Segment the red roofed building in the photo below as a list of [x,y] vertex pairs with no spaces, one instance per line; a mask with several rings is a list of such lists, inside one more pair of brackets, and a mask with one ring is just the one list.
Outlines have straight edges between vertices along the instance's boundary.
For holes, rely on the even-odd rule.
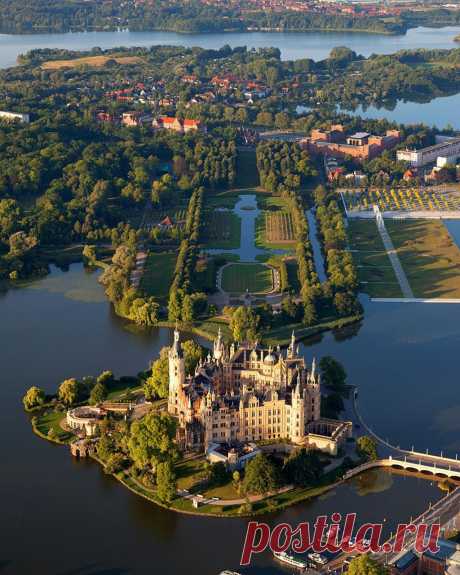
[[206,131],[206,129],[199,120],[187,119],[182,120],[178,118],[174,117],[170,117],[162,116],[163,117],[156,118],[153,122],[153,127],[159,129],[163,129],[172,130],[179,133],[186,133],[192,131]]

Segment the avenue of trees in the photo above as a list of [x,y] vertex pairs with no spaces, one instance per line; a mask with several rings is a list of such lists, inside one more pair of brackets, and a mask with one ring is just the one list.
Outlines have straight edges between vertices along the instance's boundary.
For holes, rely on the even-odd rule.
[[319,186],[314,193],[314,199],[316,207],[316,216],[319,226],[319,233],[326,262],[329,289],[330,289],[334,307],[339,316],[353,315],[361,312],[361,307],[356,296],[358,285],[357,274],[351,253],[347,249],[347,238],[343,216],[333,195],[329,195],[323,187]]

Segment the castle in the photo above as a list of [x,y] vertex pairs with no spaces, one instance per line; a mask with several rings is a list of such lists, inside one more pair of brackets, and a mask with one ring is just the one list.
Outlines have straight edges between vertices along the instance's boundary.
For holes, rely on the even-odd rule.
[[296,445],[319,449],[336,456],[339,446],[351,435],[352,423],[321,418],[320,413],[321,402],[320,375],[316,372],[315,359],[309,370],[296,344],[294,332],[288,350],[263,348],[257,344],[224,345],[220,331],[214,343],[212,353],[197,365],[194,375],[186,375],[184,359],[180,344],[179,331],[174,331],[174,341],[169,353],[169,385],[168,412],[179,419],[177,437],[180,447],[185,450],[206,450],[212,443],[232,445],[258,441],[289,442]]

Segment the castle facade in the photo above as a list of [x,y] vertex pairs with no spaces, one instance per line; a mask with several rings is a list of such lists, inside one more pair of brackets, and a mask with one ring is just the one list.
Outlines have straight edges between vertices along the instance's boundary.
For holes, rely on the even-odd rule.
[[320,449],[334,455],[343,441],[351,435],[351,423],[320,418],[321,394],[320,375],[316,372],[315,359],[309,368],[300,354],[293,334],[288,350],[263,348],[257,344],[225,345],[219,332],[213,346],[213,353],[197,365],[194,375],[186,375],[179,333],[176,329],[174,333],[174,342],[169,352],[169,385],[168,412],[178,418],[178,443],[183,450],[206,450],[210,445],[217,444],[233,445],[247,442],[268,441],[276,443],[289,442],[296,445]]

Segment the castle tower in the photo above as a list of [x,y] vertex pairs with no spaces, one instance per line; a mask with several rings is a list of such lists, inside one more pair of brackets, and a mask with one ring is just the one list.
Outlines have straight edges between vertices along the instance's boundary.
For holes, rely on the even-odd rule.
[[287,359],[291,359],[295,358],[296,354],[296,344],[295,333],[293,329],[291,337],[291,341],[287,351]]
[[298,374],[296,385],[294,389],[293,389],[291,401],[291,440],[295,443],[300,443],[304,437],[305,433],[305,426],[306,422],[305,411],[306,404],[305,397],[305,390],[302,389],[300,377]]
[[221,328],[219,327],[217,339],[215,341],[214,339],[213,352],[213,358],[217,361],[221,361],[224,357],[225,348],[224,343],[222,339]]
[[174,333],[174,341],[169,351],[168,360],[169,358],[169,383],[168,406],[168,412],[173,415],[178,415],[179,394],[185,381],[185,364],[180,342],[180,334],[176,327]]

